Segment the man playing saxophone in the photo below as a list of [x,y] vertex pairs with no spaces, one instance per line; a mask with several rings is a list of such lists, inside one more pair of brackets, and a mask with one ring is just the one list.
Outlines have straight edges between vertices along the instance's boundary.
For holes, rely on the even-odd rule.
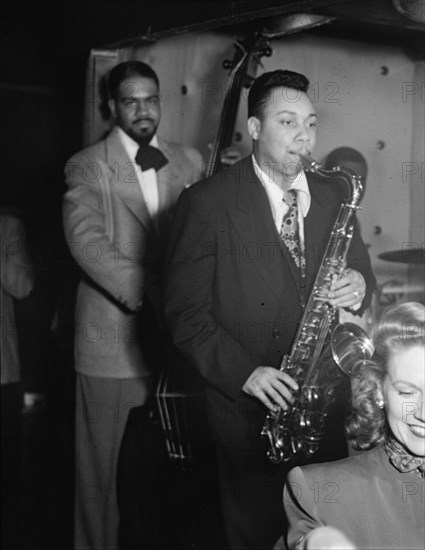
[[[337,182],[304,172],[301,159],[312,154],[316,140],[317,117],[315,109],[307,94],[309,82],[305,76],[289,71],[278,70],[260,75],[251,87],[248,98],[248,130],[253,142],[253,154],[184,191],[179,201],[166,261],[166,315],[175,343],[205,379],[209,424],[215,441],[222,508],[228,540],[231,548],[271,548],[281,533],[283,523],[281,497],[288,466],[270,464],[266,458],[266,441],[259,436],[267,411],[287,408],[299,386],[292,377],[279,369],[282,358],[291,348],[344,195]],[[325,298],[333,306],[347,308],[359,315],[368,307],[375,282],[368,254],[355,223],[347,259],[347,265],[340,278],[332,283]]]

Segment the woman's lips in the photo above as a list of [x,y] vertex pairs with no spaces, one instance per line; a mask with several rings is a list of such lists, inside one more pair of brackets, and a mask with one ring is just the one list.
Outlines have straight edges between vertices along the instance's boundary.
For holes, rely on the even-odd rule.
[[415,425],[408,425],[409,428],[412,433],[418,437],[420,437],[425,438],[425,427],[423,427]]

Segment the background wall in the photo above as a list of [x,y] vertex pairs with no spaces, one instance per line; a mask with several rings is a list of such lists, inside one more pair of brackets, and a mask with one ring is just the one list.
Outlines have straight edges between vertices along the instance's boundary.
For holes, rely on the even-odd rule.
[[[306,74],[310,81],[310,96],[315,104],[319,118],[319,136],[314,157],[321,163],[335,147],[349,146],[361,152],[367,160],[369,169],[362,209],[359,214],[364,240],[369,246],[374,269],[380,285],[384,288],[420,284],[423,267],[385,261],[377,257],[381,253],[419,245],[424,239],[423,198],[424,170],[420,155],[424,132],[423,109],[423,62],[414,62],[400,48],[320,36],[305,32],[271,41],[273,56],[262,58],[262,65],[256,73],[285,68]],[[170,37],[140,48],[127,48],[107,53],[110,67],[120,60],[135,58],[151,64],[157,71],[161,81],[162,117],[159,133],[166,138],[195,146],[200,150],[206,162],[217,133],[221,110],[228,85],[228,72],[221,64],[234,56],[234,37],[226,33],[206,32]],[[247,89],[243,89],[235,130],[235,143],[245,155],[250,151],[250,140],[246,130],[246,107]],[[91,140],[97,139],[110,124],[92,109]],[[88,92],[97,94],[95,83],[88,81]],[[92,96],[87,99],[92,104],[98,96]],[[93,79],[102,76],[92,73]]]

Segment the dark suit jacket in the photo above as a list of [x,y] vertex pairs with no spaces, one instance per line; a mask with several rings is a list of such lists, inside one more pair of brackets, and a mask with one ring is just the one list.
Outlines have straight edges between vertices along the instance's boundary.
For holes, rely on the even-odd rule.
[[[305,220],[307,275],[305,288],[301,288],[298,270],[283,246],[275,226],[266,192],[254,171],[249,157],[184,191],[179,200],[167,255],[165,311],[174,342],[206,379],[208,410],[213,436],[223,444],[238,448],[251,448],[265,445],[259,436],[267,412],[259,401],[242,393],[241,388],[254,369],[261,364],[279,367],[283,355],[289,352],[303,311],[301,304],[307,300],[341,202],[341,196],[337,183],[307,175],[312,200],[309,213]],[[374,281],[366,248],[356,229],[349,252],[348,265],[362,273],[368,285],[368,291],[362,307],[368,306]]]
[[292,550],[299,539],[313,529],[325,525],[338,528],[352,541],[359,550],[368,549],[423,549],[425,539],[423,489],[423,480],[415,473],[400,473],[392,466],[384,449],[380,447],[343,460],[328,463],[295,468],[289,473],[283,496],[283,502],[288,520],[288,549]]
[[[182,190],[200,178],[202,166],[200,154],[193,149],[176,144],[159,140],[159,147],[169,159],[168,164],[158,171],[158,187],[161,212],[157,231],[146,207],[136,173],[136,166],[127,155],[117,132],[115,128],[105,139],[74,155],[66,164],[65,173],[68,188],[64,198],[63,215],[66,238],[75,259],[84,274],[78,290],[76,309],[75,369],[84,375],[120,378],[143,376],[150,371],[146,348],[140,344],[144,337],[139,327],[147,297],[154,297],[160,286],[159,276],[162,266],[164,236],[168,233],[173,209]],[[150,324],[153,319],[146,314]]]

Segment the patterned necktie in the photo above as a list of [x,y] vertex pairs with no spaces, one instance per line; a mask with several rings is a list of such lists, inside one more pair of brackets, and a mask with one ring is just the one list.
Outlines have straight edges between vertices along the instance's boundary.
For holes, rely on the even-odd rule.
[[135,159],[136,163],[140,165],[143,171],[153,168],[157,171],[168,163],[168,161],[164,154],[157,148],[150,145],[146,145],[144,146],[140,146],[137,152]]
[[408,472],[416,472],[423,478],[425,474],[425,459],[422,457],[418,457],[411,455],[404,450],[399,443],[392,438],[389,438],[385,443],[384,448],[390,459],[391,463],[395,466],[397,470],[403,473]]
[[291,189],[284,193],[283,199],[289,207],[288,211],[283,218],[281,227],[280,236],[285,245],[289,251],[297,266],[299,268],[304,272],[305,270],[305,256],[302,249],[300,241],[298,218],[297,191]]

